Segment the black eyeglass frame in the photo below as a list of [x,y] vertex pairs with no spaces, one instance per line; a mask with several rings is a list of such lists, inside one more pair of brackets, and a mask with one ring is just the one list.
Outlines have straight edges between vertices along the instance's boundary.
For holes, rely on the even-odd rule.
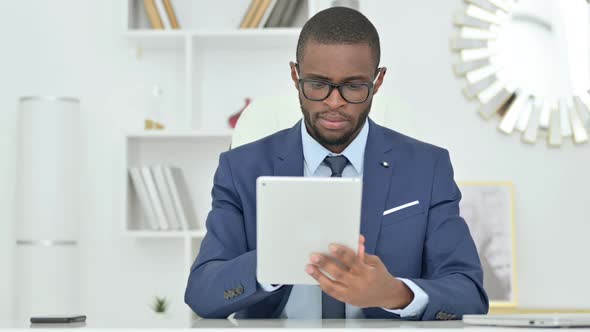
[[[299,85],[301,89],[302,93],[306,99],[313,101],[322,101],[328,98],[332,93],[335,88],[337,88],[341,97],[347,102],[351,104],[361,104],[367,101],[373,90],[375,83],[373,82],[348,82],[340,83],[336,84],[329,81],[324,80],[312,79],[306,79],[298,78]],[[316,99],[308,97],[305,92],[303,84],[307,82],[311,83],[316,82],[325,84],[329,86],[329,90],[325,97],[320,99]],[[349,101],[344,95],[341,88],[351,85],[363,85],[368,87],[367,94],[365,98],[361,101]],[[375,81],[377,80],[381,71],[383,67],[378,67],[376,70],[376,74]],[[296,67],[298,76],[299,76],[299,70],[298,63],[294,63],[295,67]]]

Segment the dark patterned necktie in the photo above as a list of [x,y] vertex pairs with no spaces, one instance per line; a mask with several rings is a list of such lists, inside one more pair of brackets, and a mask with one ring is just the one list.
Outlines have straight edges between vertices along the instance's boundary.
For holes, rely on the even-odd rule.
[[[322,319],[341,319],[345,318],[345,304],[333,298],[326,293],[322,291]],[[342,177],[342,173],[349,161],[345,156],[339,155],[341,156],[328,156],[324,159],[324,163],[329,166],[332,172],[331,177]]]
[[332,172],[331,177],[342,177],[342,173],[344,169],[348,163],[348,159],[344,156],[342,155],[338,155],[340,156],[328,156],[324,159],[324,163],[329,166]]

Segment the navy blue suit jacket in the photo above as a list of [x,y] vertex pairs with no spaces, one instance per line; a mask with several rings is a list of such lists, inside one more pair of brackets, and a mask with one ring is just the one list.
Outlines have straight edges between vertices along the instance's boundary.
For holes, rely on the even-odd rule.
[[[465,221],[459,216],[460,191],[455,183],[449,155],[446,150],[424,143],[378,125],[368,119],[370,127],[364,159],[361,232],[366,238],[366,253],[378,255],[392,275],[412,280],[429,295],[429,302],[420,320],[459,318],[464,314],[482,314],[488,312],[488,299],[483,287],[483,273],[475,246]],[[225,318],[235,312],[237,318],[275,318],[280,315],[289,297],[292,286],[286,285],[274,292],[266,292],[258,285],[256,276],[256,179],[260,176],[304,176],[304,163],[299,120],[295,126],[221,154],[212,192],[212,208],[206,220],[207,233],[202,242],[199,254],[191,269],[184,301],[200,316],[206,318]],[[378,308],[362,308],[365,318],[400,318],[394,314]],[[416,200],[419,204],[383,216],[384,211]],[[389,167],[382,166],[383,161],[389,163]]]

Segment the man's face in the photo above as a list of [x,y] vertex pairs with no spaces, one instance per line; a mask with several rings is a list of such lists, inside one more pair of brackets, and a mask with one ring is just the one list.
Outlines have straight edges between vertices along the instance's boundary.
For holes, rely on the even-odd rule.
[[[313,41],[309,41],[305,48],[298,71],[295,65],[291,63],[291,76],[299,92],[299,97],[305,123],[309,134],[321,144],[333,152],[340,153],[352,142],[361,129],[367,118],[371,107],[372,97],[378,90],[382,83],[385,70],[383,69],[375,81],[376,65],[370,47],[366,44],[323,44]],[[365,102],[358,104],[352,104],[343,99],[338,89],[334,89],[327,99],[320,101],[311,101],[304,96],[297,78],[306,79],[315,79],[337,83],[353,83],[376,82],[374,87],[369,97]]]

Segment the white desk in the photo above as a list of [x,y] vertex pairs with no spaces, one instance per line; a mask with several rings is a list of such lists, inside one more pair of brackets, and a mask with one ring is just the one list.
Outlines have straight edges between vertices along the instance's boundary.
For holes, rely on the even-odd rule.
[[[469,332],[521,332],[533,330],[537,332],[559,331],[563,332],[563,329],[515,328],[485,327],[465,325],[460,321],[433,321],[423,322],[384,320],[353,319],[349,320],[298,320],[272,319],[262,320],[254,319],[250,320],[202,319],[195,322],[193,328],[201,330],[217,330],[242,328],[249,329],[259,329],[263,328],[267,331],[290,329],[306,329],[313,330],[326,328],[339,329],[369,329],[375,331],[395,329],[401,332],[414,332],[418,329],[425,332],[438,332],[442,330],[452,330],[463,329]],[[0,329],[20,330],[30,328],[53,331],[72,331],[72,329],[95,330],[107,328],[120,330],[128,328],[145,329],[154,326],[108,326],[89,320],[88,323],[32,325],[26,322],[0,322]],[[576,328],[574,332],[590,332],[590,328]],[[163,330],[177,331],[181,329],[165,328]]]
[[193,327],[198,328],[217,328],[221,327],[230,328],[264,328],[289,329],[310,328],[314,329],[329,328],[347,329],[350,328],[369,328],[388,329],[395,328],[416,330],[416,328],[435,329],[461,329],[466,326],[460,321],[419,322],[411,321],[384,320],[370,319],[328,319],[324,320],[318,319],[311,320],[293,319],[278,319],[260,320],[256,319],[250,320],[243,319],[239,320],[210,320],[202,319],[194,323]]

